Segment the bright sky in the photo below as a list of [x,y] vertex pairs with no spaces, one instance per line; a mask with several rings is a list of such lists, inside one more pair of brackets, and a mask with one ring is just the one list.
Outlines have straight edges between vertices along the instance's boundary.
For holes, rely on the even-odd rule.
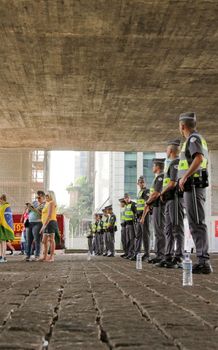
[[69,196],[66,188],[70,183],[74,181],[74,151],[50,151],[50,190],[53,190],[55,192],[58,205],[63,205],[61,204],[68,205],[69,203]]

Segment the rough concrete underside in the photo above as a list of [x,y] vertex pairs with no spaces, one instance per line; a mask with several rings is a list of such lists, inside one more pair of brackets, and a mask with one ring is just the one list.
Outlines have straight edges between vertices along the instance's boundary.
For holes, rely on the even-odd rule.
[[0,264],[0,294],[1,298],[0,319],[0,350],[46,350],[44,340],[49,341],[48,350],[96,350],[100,349],[161,350],[217,350],[218,338],[218,273],[218,256],[212,256],[212,262],[214,269],[214,273],[208,276],[194,276],[194,287],[181,287],[182,270],[161,269],[143,262],[143,269],[140,273],[135,270],[135,263],[117,257],[112,260],[108,258],[96,257],[87,262],[85,255],[75,256],[59,256],[54,263],[23,262],[17,257],[11,257],[8,264]]
[[217,149],[218,143],[216,123],[218,111],[218,0],[58,0],[0,0],[0,147],[24,147],[52,149],[113,150],[161,150],[165,148],[165,141],[177,134],[177,115],[181,112],[195,109],[200,119],[199,128],[208,139],[210,148]]

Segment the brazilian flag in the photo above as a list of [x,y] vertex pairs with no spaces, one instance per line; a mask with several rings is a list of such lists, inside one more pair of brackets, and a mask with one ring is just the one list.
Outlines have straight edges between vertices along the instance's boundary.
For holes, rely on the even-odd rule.
[[9,240],[13,240],[14,238],[14,229],[12,212],[9,204],[7,203],[6,203],[0,206],[0,240],[4,241]]

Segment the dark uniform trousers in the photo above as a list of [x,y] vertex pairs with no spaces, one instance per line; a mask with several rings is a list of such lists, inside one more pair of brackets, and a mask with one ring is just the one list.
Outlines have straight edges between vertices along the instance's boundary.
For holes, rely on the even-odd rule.
[[108,232],[104,230],[103,238],[104,244],[104,254],[107,254],[109,250],[109,243],[108,236]]
[[93,246],[92,242],[93,240],[93,236],[86,237],[88,238],[88,249],[91,254],[92,254],[93,250]]
[[200,262],[204,262],[204,261],[209,259],[208,246],[208,238],[207,227],[205,221],[205,208],[204,208],[206,197],[206,188],[196,188],[196,195],[198,212],[199,220],[199,224],[196,223],[195,211],[192,196],[192,192],[188,191],[184,192],[184,204],[186,209],[187,217],[191,234],[196,248],[196,254]]
[[106,232],[106,242],[105,240],[106,245],[107,253],[110,252],[113,256],[115,252],[114,244],[115,242],[114,238],[116,236],[114,235],[114,231],[110,231]]
[[95,254],[100,254],[100,233],[96,232],[94,238],[94,250]]
[[97,253],[100,254],[104,253],[103,252],[103,244],[104,246],[103,239],[103,234],[101,232],[97,232],[96,238],[97,242],[97,251],[98,249]]
[[121,241],[124,253],[127,255],[128,255],[128,252],[126,240],[126,226],[123,224],[121,224]]
[[128,256],[133,256],[134,254],[134,246],[135,236],[135,232],[134,228],[133,223],[129,224],[127,221],[126,226],[126,243],[128,252]]
[[148,257],[149,257],[150,247],[150,237],[149,220],[150,216],[149,214],[145,216],[144,224],[142,224],[140,223],[140,219],[139,217],[136,225],[136,229],[135,248],[135,254],[137,255],[141,250],[142,243],[143,241],[144,250],[144,254]]
[[[165,205],[165,225],[166,245],[166,250],[165,254],[166,258],[170,258],[174,255],[174,251],[176,257],[183,257],[184,251],[184,221],[183,202],[183,198],[179,198],[178,201],[178,225],[175,225],[175,213],[176,209],[175,206],[175,202],[172,198],[172,200],[168,200]],[[175,247],[175,242],[176,244],[176,250]]]
[[166,241],[164,229],[165,223],[165,215],[164,210],[165,212],[165,208],[164,204],[162,204],[157,207],[154,207],[153,210],[153,215],[152,213],[154,227],[155,241],[155,248],[156,256],[159,258],[164,258],[165,254],[165,247]]

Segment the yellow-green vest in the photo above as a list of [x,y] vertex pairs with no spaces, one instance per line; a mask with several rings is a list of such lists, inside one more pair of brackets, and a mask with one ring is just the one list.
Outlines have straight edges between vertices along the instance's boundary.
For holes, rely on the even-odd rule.
[[127,222],[130,221],[134,221],[134,213],[131,208],[132,207],[132,203],[130,203],[126,205],[125,208],[125,215],[124,213],[125,217],[125,221]]
[[123,207],[120,211],[120,222],[123,223],[125,222],[125,207]]
[[204,153],[204,157],[202,162],[199,168],[192,176],[195,177],[199,177],[202,170],[206,170],[207,169],[208,161],[208,149],[206,140],[200,135],[195,133],[194,133],[190,135],[189,139],[184,142],[180,153],[180,159],[178,167],[178,177],[181,178],[182,178],[189,168],[192,162],[189,163],[187,159],[185,154],[187,145],[191,138],[196,136],[201,139],[202,148]]
[[143,189],[138,193],[137,204],[137,212],[142,212],[144,210],[145,204],[145,199],[142,198],[142,194],[144,193],[145,189]]

